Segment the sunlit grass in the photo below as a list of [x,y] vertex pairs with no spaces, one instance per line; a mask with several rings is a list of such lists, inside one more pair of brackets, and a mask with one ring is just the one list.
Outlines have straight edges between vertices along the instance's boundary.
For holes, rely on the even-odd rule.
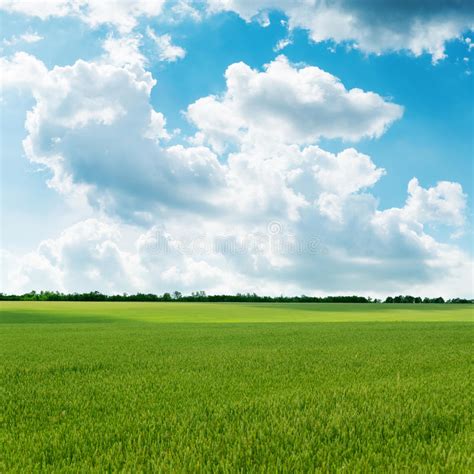
[[277,305],[113,303],[17,303],[1,304],[2,416],[1,441],[2,472],[55,471],[85,472],[114,470],[182,472],[211,471],[372,471],[473,472],[474,465],[470,454],[473,444],[471,364],[473,335],[471,307],[442,305],[411,307],[356,305]]
[[83,322],[100,321],[104,322],[135,321],[144,321],[158,323],[186,323],[301,322],[357,322],[408,321],[474,321],[473,305],[423,304],[381,304],[303,303],[174,303],[84,302],[35,302],[21,301],[15,302],[1,301],[2,321],[23,322],[31,323],[36,322]]

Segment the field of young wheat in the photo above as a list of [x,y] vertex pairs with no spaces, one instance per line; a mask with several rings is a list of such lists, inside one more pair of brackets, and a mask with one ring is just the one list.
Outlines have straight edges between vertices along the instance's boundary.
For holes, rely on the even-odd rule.
[[440,305],[247,304],[2,302],[0,315],[1,397],[1,472],[53,471],[57,472],[150,471],[178,472],[223,471],[373,471],[473,472],[472,371],[473,315],[472,306]]

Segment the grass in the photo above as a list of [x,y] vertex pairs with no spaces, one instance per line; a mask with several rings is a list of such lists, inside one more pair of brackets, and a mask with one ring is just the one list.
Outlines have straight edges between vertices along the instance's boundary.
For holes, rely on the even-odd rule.
[[220,472],[376,471],[381,472],[473,472],[472,372],[473,312],[469,306],[428,305],[258,304],[80,303],[2,302],[0,317],[0,346],[2,387],[1,472],[101,472],[105,471]]

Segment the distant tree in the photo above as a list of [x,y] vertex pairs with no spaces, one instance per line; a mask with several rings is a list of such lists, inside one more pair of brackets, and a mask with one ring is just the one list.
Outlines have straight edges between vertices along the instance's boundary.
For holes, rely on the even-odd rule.
[[453,304],[470,304],[474,303],[474,300],[470,300],[462,298],[454,298],[447,301],[446,302],[446,303]]
[[[146,294],[140,293],[130,295],[126,293],[115,295],[106,295],[96,291],[85,293],[71,293],[67,294],[45,290],[40,292],[32,291],[20,295],[0,293],[0,300],[49,301],[139,301],[146,302],[171,301],[226,302],[261,302],[288,303],[292,302],[303,303],[368,303],[379,304],[382,300],[353,295],[349,296],[332,296],[320,297],[303,295],[299,296],[260,296],[255,293],[238,293],[234,295],[208,295],[203,291],[197,291],[189,295],[182,295],[180,291],[175,291],[171,294],[167,292],[161,296],[150,293]],[[434,298],[424,298],[400,295],[395,297],[388,296],[383,303],[407,303],[424,304],[428,303],[443,304],[473,304],[474,300],[455,298],[445,301],[442,297]]]

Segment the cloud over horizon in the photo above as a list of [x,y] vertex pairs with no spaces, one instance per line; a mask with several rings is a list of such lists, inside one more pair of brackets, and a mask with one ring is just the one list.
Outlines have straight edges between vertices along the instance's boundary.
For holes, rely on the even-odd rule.
[[[24,253],[2,252],[2,291],[38,290],[127,292],[136,291],[205,290],[212,293],[256,291],[267,294],[296,294],[355,293],[378,296],[394,293],[421,293],[425,295],[472,296],[472,256],[457,245],[454,235],[462,233],[467,226],[468,196],[460,183],[442,179],[433,184],[412,176],[402,206],[384,207],[373,188],[383,184],[388,172],[374,157],[357,149],[362,142],[381,140],[396,122],[404,120],[405,105],[368,88],[350,87],[333,74],[313,63],[297,63],[280,54],[257,68],[244,61],[231,62],[224,70],[224,84],[219,92],[203,94],[180,110],[191,131],[169,130],[166,115],[152,97],[160,85],[160,70],[152,68],[142,45],[144,36],[134,30],[140,18],[159,14],[164,1],[119,2],[115,12],[92,1],[78,0],[47,2],[44,11],[27,11],[17,4],[3,1],[2,8],[41,17],[73,15],[92,27],[111,23],[115,29],[101,38],[101,52],[90,58],[53,66],[24,50],[0,58],[0,78],[4,96],[19,90],[33,102],[26,115],[23,148],[29,162],[48,172],[47,184],[65,200],[83,206],[87,215]],[[379,24],[380,8],[371,15],[352,2],[314,3],[262,1],[251,4],[237,0],[226,3],[208,0],[209,11],[233,10],[248,21],[270,7],[285,10],[291,26],[309,29],[313,40],[356,41],[367,53],[406,48],[416,55],[427,50],[436,61],[443,57],[445,41],[460,34],[471,14],[468,8],[461,22],[454,12],[443,19],[436,7],[418,24],[419,11],[403,4],[408,18],[398,16],[403,7],[387,2],[390,20]],[[188,52],[173,44],[171,36],[147,25],[144,33],[152,42],[163,67],[175,66]],[[346,22],[346,15],[352,15],[349,29],[338,36],[329,27]],[[431,26],[444,20],[448,34],[431,35]],[[338,152],[324,149],[330,140],[339,140]],[[374,34],[386,39],[372,49]],[[451,236],[441,235],[436,226],[448,227]],[[327,31],[319,29],[321,18],[327,19]]]

